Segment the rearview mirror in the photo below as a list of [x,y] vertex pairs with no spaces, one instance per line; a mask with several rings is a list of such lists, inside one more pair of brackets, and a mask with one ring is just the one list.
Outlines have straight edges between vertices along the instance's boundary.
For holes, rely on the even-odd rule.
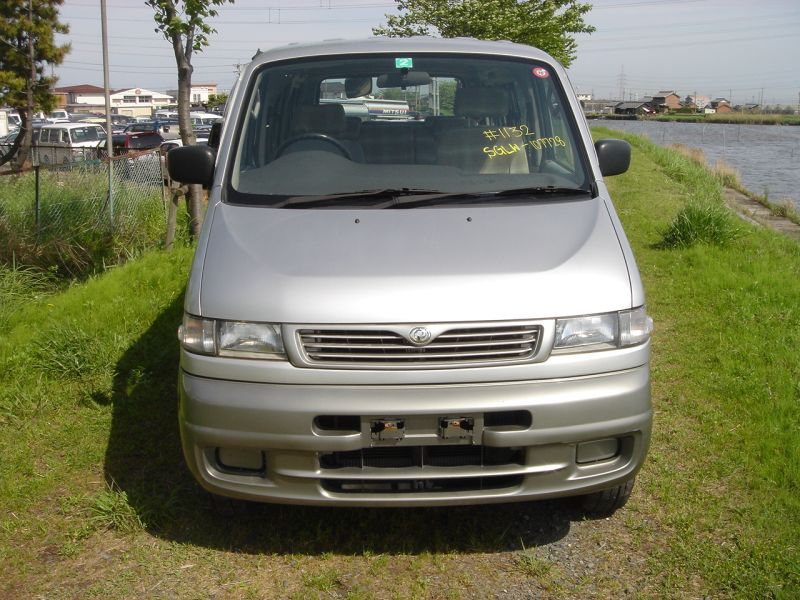
[[380,75],[377,79],[377,85],[381,88],[395,88],[399,87],[403,89],[409,86],[429,85],[432,82],[429,73],[420,71],[408,71],[402,70],[396,72],[388,73]]

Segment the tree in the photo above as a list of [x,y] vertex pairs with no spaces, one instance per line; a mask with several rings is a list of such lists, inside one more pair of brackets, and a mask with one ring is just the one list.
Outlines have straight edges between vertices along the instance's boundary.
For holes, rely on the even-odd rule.
[[[194,144],[195,138],[190,119],[190,97],[193,68],[191,61],[194,53],[202,51],[209,43],[209,36],[216,31],[206,22],[218,14],[214,7],[234,0],[146,0],[146,4],[155,10],[154,18],[157,25],[155,31],[162,34],[172,44],[178,70],[178,120],[181,139],[184,145]],[[193,185],[189,187],[188,201],[191,223],[191,234],[196,237],[199,233],[202,222],[202,190],[200,186]]]
[[55,33],[68,33],[68,26],[58,21],[58,8],[64,0],[1,0],[0,5],[0,105],[7,105],[17,110],[21,119],[21,131],[10,151],[0,160],[0,164],[7,162],[16,154],[16,162],[21,168],[29,164],[32,138],[32,120],[35,109],[50,111],[55,103],[51,90],[57,78],[45,76],[46,65],[59,65],[70,48],[70,44],[56,45],[54,38]]
[[576,56],[577,42],[568,34],[591,33],[596,29],[584,22],[583,16],[591,10],[591,5],[574,0],[396,0],[399,15],[387,15],[387,26],[373,28],[373,34],[394,37],[437,34],[444,38],[469,37],[491,40],[508,40],[537,47],[549,53],[565,66],[569,66]]
[[228,98],[228,94],[223,92],[223,93],[214,94],[210,94],[208,100],[207,104],[207,108],[210,110],[216,107],[225,105]]

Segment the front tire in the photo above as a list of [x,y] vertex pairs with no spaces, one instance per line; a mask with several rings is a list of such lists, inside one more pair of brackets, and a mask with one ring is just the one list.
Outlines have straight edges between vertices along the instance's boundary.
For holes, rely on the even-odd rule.
[[582,508],[587,515],[594,517],[606,517],[610,516],[617,510],[623,507],[629,499],[634,486],[635,477],[618,486],[583,496],[582,501]]

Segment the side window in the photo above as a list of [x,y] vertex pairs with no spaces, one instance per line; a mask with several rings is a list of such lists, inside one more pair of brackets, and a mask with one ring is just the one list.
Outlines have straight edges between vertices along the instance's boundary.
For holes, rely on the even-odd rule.
[[39,141],[41,143],[49,143],[50,134],[50,130],[48,129],[42,129],[40,130]]
[[69,144],[69,135],[67,130],[63,129],[59,129],[58,132],[58,136],[57,141],[62,144]]

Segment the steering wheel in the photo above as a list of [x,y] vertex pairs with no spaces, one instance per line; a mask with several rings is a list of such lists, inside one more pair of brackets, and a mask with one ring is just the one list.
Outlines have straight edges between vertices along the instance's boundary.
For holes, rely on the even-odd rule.
[[336,150],[349,160],[352,160],[352,156],[347,147],[343,145],[340,141],[328,135],[319,133],[305,133],[291,138],[283,143],[276,151],[276,157],[279,157],[286,153],[288,148],[295,144],[305,141],[322,141],[334,146]]

